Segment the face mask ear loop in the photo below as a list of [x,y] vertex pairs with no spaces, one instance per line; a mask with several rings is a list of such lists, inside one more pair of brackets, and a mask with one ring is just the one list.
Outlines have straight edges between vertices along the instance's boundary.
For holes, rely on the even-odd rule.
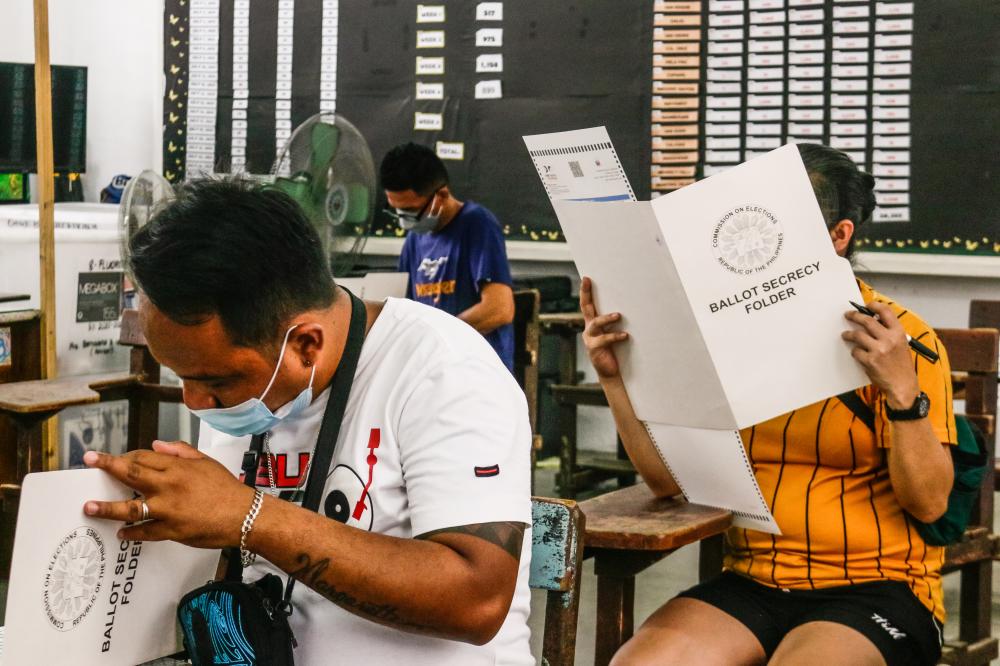
[[275,369],[265,390],[258,399],[262,402],[272,386],[273,386],[280,369],[283,357],[291,331],[298,327],[300,324],[295,324],[289,328],[286,332]]
[[311,389],[313,387],[315,374],[316,370],[316,365],[314,362],[312,365],[312,369],[309,383],[307,387],[307,389]]
[[438,213],[434,213],[433,208],[433,203],[437,196],[440,189],[432,195],[432,197],[426,213],[425,212],[425,217],[437,215],[439,217],[443,209],[444,203],[441,203],[437,212]]

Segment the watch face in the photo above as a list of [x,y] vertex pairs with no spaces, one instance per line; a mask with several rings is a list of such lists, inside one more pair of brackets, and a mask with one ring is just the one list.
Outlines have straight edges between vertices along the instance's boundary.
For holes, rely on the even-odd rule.
[[894,410],[887,407],[887,415],[890,421],[900,421],[920,419],[927,417],[930,410],[930,400],[926,393],[921,391],[911,406],[905,409],[899,410]]
[[921,392],[918,397],[918,411],[921,418],[925,417],[929,414],[930,404],[929,397],[925,393]]

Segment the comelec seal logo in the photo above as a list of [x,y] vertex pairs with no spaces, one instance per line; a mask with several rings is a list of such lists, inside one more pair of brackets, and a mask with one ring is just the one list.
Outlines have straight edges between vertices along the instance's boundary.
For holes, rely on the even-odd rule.
[[98,531],[88,527],[78,527],[63,538],[50,559],[43,585],[43,603],[46,615],[52,625],[60,631],[67,631],[78,625],[86,616],[92,608],[100,591],[105,570],[105,546]]
[[715,226],[712,238],[712,245],[718,262],[729,271],[742,275],[747,275],[764,269],[772,264],[780,254],[783,243],[783,232],[781,224],[773,214],[763,207],[747,205],[735,208],[721,217]]

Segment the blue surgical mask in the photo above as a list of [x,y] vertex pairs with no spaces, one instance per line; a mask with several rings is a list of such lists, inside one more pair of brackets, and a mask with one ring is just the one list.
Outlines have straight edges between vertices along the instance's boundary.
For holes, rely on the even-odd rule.
[[289,336],[297,325],[288,329],[283,342],[275,370],[262,395],[258,398],[253,398],[233,407],[196,410],[190,411],[214,429],[229,435],[238,437],[260,434],[271,429],[283,420],[294,417],[311,404],[313,395],[313,384],[316,368],[314,364],[308,386],[293,400],[273,412],[264,404],[264,399],[274,383],[279,371]]

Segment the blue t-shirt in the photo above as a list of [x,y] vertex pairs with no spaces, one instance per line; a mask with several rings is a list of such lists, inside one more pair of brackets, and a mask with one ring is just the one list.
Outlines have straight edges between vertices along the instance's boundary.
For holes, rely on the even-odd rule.
[[[409,273],[407,297],[455,315],[480,302],[480,289],[483,284],[493,282],[511,285],[512,281],[503,235],[498,222],[491,212],[470,200],[464,204],[455,218],[438,233],[408,233],[399,260],[399,270]],[[506,324],[485,335],[486,340],[492,345],[509,369],[513,369],[513,325]]]

